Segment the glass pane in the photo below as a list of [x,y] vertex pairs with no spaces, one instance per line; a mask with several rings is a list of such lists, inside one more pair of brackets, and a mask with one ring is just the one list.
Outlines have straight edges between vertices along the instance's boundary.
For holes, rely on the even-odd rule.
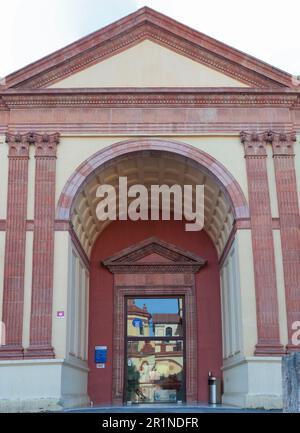
[[127,383],[126,390],[127,394],[126,398],[127,402],[138,403],[157,403],[161,402],[170,403],[175,403],[183,400],[183,341],[165,340],[159,341],[155,340],[136,340],[127,342]]
[[130,298],[127,301],[127,335],[138,337],[143,336],[174,337],[183,336],[182,326],[183,306],[183,302],[182,298],[134,298],[136,299]]

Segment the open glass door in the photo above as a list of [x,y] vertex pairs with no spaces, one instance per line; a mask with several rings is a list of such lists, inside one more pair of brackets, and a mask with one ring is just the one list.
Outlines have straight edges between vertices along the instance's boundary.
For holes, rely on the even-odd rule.
[[185,383],[184,378],[184,305],[182,297],[140,298],[126,298],[126,350],[125,383],[125,402],[130,403],[175,403],[184,400]]

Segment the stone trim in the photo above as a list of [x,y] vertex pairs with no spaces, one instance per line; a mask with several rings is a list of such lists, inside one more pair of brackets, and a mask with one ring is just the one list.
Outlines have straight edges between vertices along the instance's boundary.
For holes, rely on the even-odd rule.
[[176,88],[175,89],[165,88],[156,89],[150,88],[135,89],[129,88],[100,88],[96,89],[88,88],[78,89],[36,89],[21,90],[10,89],[0,92],[0,98],[8,109],[50,107],[78,107],[99,108],[112,107],[154,107],[160,106],[169,107],[198,107],[210,105],[215,106],[223,105],[241,107],[257,106],[278,107],[288,107],[293,108],[296,103],[299,96],[299,91],[291,89],[286,90],[239,88],[210,88]]

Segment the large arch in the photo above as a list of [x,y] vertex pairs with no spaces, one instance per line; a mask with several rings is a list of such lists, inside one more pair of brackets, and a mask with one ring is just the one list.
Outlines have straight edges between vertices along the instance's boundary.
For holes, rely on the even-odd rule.
[[153,150],[170,152],[187,158],[199,164],[204,171],[213,176],[216,181],[231,202],[235,219],[245,219],[249,218],[249,209],[247,201],[238,183],[227,169],[218,161],[210,155],[203,151],[185,143],[173,140],[150,139],[141,138],[118,142],[99,151],[94,154],[82,163],[69,178],[61,193],[58,203],[56,217],[59,220],[70,220],[74,201],[80,190],[90,179],[97,168],[110,160],[119,156],[128,155],[134,152],[145,150]]

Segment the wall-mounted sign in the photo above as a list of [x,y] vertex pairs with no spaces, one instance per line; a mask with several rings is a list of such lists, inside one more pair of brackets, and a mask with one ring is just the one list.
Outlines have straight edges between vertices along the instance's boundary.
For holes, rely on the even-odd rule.
[[95,346],[95,363],[98,364],[105,364],[107,361],[107,346]]
[[136,318],[132,320],[132,324],[134,327],[141,328],[143,324],[143,323],[142,319],[138,318]]
[[65,312],[63,311],[57,311],[57,318],[64,318],[65,316]]
[[98,363],[97,365],[96,363],[96,368],[100,368],[101,369],[105,368],[105,363]]

